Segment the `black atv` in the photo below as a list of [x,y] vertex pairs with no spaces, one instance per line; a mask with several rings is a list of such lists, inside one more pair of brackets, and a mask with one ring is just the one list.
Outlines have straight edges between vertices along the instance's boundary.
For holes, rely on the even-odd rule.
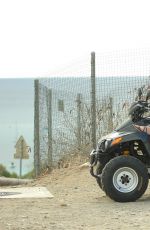
[[96,150],[93,150],[90,155],[90,172],[92,176],[96,178],[98,184],[103,191],[112,199],[119,202],[126,202],[135,201],[143,195],[147,188],[150,176],[150,117],[144,115],[150,110],[148,101],[150,94],[150,92],[147,96],[145,101],[140,100],[132,104],[129,110],[129,116],[128,120],[123,123],[120,127],[116,128],[113,132],[106,136],[101,138],[97,146]]

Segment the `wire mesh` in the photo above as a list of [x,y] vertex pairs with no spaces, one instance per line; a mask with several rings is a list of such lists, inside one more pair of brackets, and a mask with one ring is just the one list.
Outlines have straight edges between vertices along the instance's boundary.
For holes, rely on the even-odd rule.
[[[41,165],[46,165],[48,161],[49,140],[48,137],[50,131],[52,136],[51,149],[53,166],[59,164],[63,157],[69,154],[71,155],[78,152],[88,154],[92,147],[91,142],[92,139],[91,134],[92,123],[91,118],[91,79],[89,75],[85,75],[89,77],[53,77],[44,79],[40,79],[40,88],[39,92],[40,98],[39,102],[40,114],[40,157]],[[150,66],[148,60],[150,60],[150,52],[146,52],[142,51],[141,53],[131,51],[133,52],[114,53],[96,56],[96,93],[96,134],[97,142],[102,136],[106,135],[114,129],[128,117],[128,110],[131,104],[136,100],[138,100],[138,94],[140,88],[142,95],[141,100],[145,98],[147,89],[150,87],[150,76],[149,78]],[[48,121],[50,115],[52,119],[51,130],[49,130]],[[52,91],[51,99],[48,98],[47,90]],[[49,111],[48,104],[48,100],[51,100],[51,111]]]
[[[50,78],[48,81],[40,80],[40,154],[41,164],[43,165],[47,164],[48,154],[48,116],[49,116],[47,104],[47,90],[51,88],[52,94],[52,106],[51,110],[52,122],[52,126],[51,130],[52,134],[52,153],[53,165],[55,165],[62,159],[64,155],[73,154],[76,152],[80,152],[89,153],[91,146],[91,103],[90,94],[91,90],[90,85],[90,78]],[[146,90],[150,85],[150,77],[107,77],[109,78],[101,77],[96,77],[96,132],[97,140],[111,131],[125,119],[128,117],[128,110],[132,102],[137,99],[138,89],[141,88],[143,92],[143,99],[144,99]],[[66,90],[70,89],[70,91]]]

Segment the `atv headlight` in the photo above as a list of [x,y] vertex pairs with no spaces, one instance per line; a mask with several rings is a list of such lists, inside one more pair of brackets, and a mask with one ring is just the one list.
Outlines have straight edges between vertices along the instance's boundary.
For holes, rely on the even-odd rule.
[[122,141],[123,138],[121,137],[117,137],[119,138],[114,139],[111,144],[112,146],[118,144]]

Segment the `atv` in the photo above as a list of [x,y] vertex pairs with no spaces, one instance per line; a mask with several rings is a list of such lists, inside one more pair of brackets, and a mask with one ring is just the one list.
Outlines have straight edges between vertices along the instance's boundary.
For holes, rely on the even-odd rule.
[[149,97],[150,99],[150,92],[148,92],[145,100],[138,100],[133,103],[129,109],[129,118],[122,124],[118,127],[111,133],[106,136],[101,138],[96,148],[91,152],[90,157],[90,172],[93,177],[95,177],[100,188],[105,192],[107,196],[114,200],[118,202],[129,202],[134,201],[141,197],[147,189],[150,176],[150,117],[147,115],[150,110]]

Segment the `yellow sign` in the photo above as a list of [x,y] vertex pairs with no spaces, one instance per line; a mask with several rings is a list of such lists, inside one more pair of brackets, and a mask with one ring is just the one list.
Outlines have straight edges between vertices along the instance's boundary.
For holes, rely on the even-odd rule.
[[29,145],[28,147],[25,140],[22,135],[21,137],[20,135],[20,137],[17,142],[15,146],[16,150],[16,154],[15,152],[14,157],[16,159],[29,159],[29,152],[30,150]]

